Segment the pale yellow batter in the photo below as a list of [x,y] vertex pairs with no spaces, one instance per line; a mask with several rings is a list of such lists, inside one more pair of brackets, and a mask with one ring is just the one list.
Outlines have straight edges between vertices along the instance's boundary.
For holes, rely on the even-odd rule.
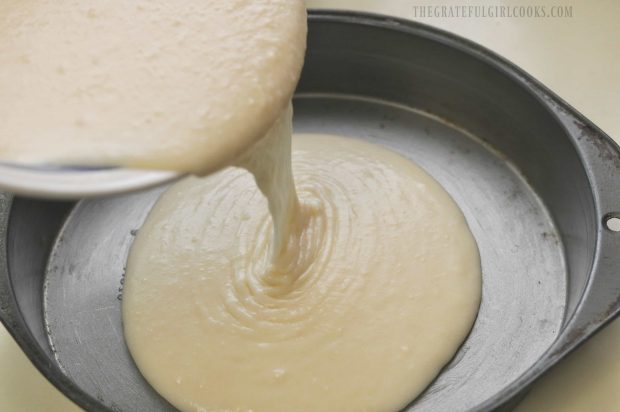
[[293,168],[301,205],[298,218],[299,249],[285,274],[273,276],[271,261],[272,224],[267,205],[249,173],[241,169],[227,169],[208,178],[189,178],[171,187],[157,203],[138,234],[128,259],[123,306],[126,339],[133,357],[147,380],[172,404],[185,411],[397,411],[417,396],[454,354],[471,327],[478,308],[481,287],[480,264],[476,244],[458,207],[438,183],[407,159],[380,147],[349,138],[325,136],[300,136],[293,139]]
[[0,160],[33,163],[107,164],[207,173],[230,162],[264,135],[290,100],[303,64],[306,36],[306,13],[303,0],[35,0],[1,0],[0,5]]

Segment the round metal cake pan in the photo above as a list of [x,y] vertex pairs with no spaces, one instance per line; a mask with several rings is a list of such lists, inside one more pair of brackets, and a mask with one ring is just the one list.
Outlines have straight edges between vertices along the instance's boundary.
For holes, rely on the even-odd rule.
[[[465,214],[481,251],[483,275],[482,305],[472,332],[452,361],[422,395],[405,409],[413,411],[484,411],[511,407],[538,377],[617,314],[620,306],[620,234],[606,228],[606,219],[620,214],[620,151],[617,145],[594,125],[520,69],[478,45],[448,33],[416,23],[370,14],[317,11],[310,13],[308,56],[295,101],[295,127],[298,132],[317,132],[351,136],[386,145],[420,164],[450,192]],[[136,232],[163,188],[121,196],[72,202],[38,200],[2,194],[0,204],[0,318],[38,369],[72,400],[88,411],[166,411],[174,409],[145,382],[131,360],[124,343],[121,320],[122,281],[126,256]]]

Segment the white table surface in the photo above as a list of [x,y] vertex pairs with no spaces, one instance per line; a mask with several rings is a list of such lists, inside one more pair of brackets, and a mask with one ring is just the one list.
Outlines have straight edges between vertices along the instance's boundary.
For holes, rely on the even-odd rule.
[[[468,5],[467,1],[444,0],[440,2],[405,0],[306,0],[308,7],[354,9],[393,15],[418,20],[464,36],[497,52],[515,63],[533,75],[588,117],[611,136],[620,139],[620,39],[620,0],[578,1],[562,0],[508,1],[502,0],[472,2],[478,5],[558,5],[573,6],[573,18],[416,18],[414,5]],[[620,389],[617,385],[620,381],[620,320],[597,336],[539,383],[522,407],[521,411],[565,411],[570,407],[577,411],[609,411],[620,410]],[[0,411],[15,412],[67,412],[79,410],[42,377],[29,362],[5,330],[0,325]],[[589,378],[586,385],[576,385],[572,377],[585,374]],[[563,403],[546,404],[544,400],[562,393]]]

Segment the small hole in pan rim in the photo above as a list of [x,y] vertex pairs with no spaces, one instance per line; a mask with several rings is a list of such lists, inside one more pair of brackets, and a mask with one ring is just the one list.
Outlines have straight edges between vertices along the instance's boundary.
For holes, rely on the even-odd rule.
[[604,225],[607,230],[617,233],[620,233],[620,213],[611,213],[607,215],[606,215],[604,219]]

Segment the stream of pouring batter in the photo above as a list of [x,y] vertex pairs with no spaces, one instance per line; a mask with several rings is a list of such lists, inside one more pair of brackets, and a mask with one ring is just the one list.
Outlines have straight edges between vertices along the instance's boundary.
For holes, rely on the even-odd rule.
[[269,209],[272,219],[274,231],[271,247],[271,268],[266,272],[267,276],[264,280],[269,283],[281,283],[288,276],[295,272],[291,266],[299,252],[298,229],[300,206],[294,182],[291,157],[292,143],[292,119],[293,111],[291,102],[287,107],[264,138],[260,141],[244,156],[236,163],[251,172],[255,179],[257,186],[267,199]]

